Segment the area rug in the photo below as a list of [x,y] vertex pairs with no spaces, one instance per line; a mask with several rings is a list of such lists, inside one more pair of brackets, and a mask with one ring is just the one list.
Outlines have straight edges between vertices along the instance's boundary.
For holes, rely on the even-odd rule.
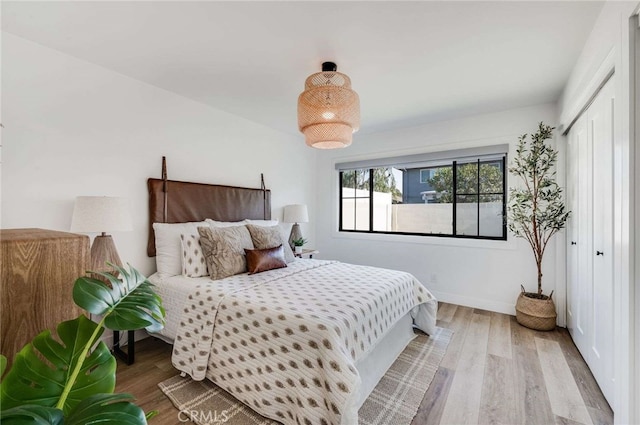
[[[436,327],[436,332],[431,336],[420,334],[409,344],[392,365],[359,410],[359,425],[375,425],[382,424],[409,425],[414,417],[446,351],[452,334],[451,330]],[[188,377],[183,378],[178,375],[157,384],[180,412],[181,422],[190,420],[200,425],[275,425],[279,423],[261,416],[237,400],[208,380],[194,381]]]

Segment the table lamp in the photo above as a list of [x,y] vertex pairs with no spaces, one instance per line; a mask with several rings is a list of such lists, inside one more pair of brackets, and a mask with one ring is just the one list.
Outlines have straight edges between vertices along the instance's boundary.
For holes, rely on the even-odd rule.
[[302,234],[298,223],[305,223],[309,221],[308,217],[308,213],[307,206],[303,204],[294,204],[285,206],[284,211],[284,217],[283,221],[287,223],[295,223],[292,227],[289,239],[289,243],[292,249],[294,249],[293,241],[302,238]]
[[107,232],[131,231],[133,229],[127,199],[119,197],[93,196],[78,196],[75,202],[71,226],[71,232],[90,233],[101,233],[96,236],[91,247],[91,258],[90,271],[109,272],[116,274],[114,269],[106,264],[107,262],[122,267],[122,263],[119,256],[112,238]]

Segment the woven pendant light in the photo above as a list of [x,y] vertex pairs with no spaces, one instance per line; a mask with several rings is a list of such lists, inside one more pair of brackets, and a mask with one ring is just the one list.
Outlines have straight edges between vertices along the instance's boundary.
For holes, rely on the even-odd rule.
[[347,75],[337,72],[337,65],[332,62],[323,62],[322,67],[322,72],[312,74],[305,80],[305,89],[300,95],[298,101],[298,123],[299,129],[305,136],[306,145],[316,148],[325,149],[343,148],[352,144],[352,134],[359,130],[360,120],[359,96],[351,88],[351,80]]

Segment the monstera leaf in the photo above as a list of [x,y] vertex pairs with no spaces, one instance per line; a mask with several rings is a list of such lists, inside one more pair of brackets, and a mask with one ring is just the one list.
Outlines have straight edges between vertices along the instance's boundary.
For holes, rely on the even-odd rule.
[[108,425],[137,424],[146,423],[145,415],[141,408],[132,403],[133,397],[128,394],[97,394],[84,400],[69,414],[65,420],[65,425],[78,425],[93,424]]
[[[0,419],[3,424],[86,424],[90,423],[113,424],[147,424],[144,412],[133,403],[130,395],[114,395],[116,362],[104,342],[98,342],[105,326],[117,330],[132,330],[145,327],[150,330],[160,330],[164,323],[164,309],[151,284],[134,268],[130,267],[130,272],[117,267],[121,280],[110,274],[101,274],[109,283],[84,276],[76,280],[73,291],[74,300],[79,306],[92,313],[103,316],[98,325],[84,316],[58,324],[56,340],[48,329],[39,334],[16,355],[13,366],[0,385]],[[5,360],[0,357],[0,368]]]
[[[25,404],[34,404],[43,406],[56,407],[64,393],[66,399],[63,405],[57,406],[67,413],[83,399],[97,393],[109,393],[114,391],[116,362],[106,345],[101,341],[88,357],[86,348],[102,334],[103,328],[81,315],[77,319],[60,323],[56,329],[62,344],[52,338],[50,330],[44,331],[38,335],[16,355],[13,366],[1,384],[0,395],[3,409],[19,406]],[[75,370],[79,371],[74,375]]]
[[54,408],[35,405],[26,405],[12,408],[7,410],[3,410],[1,416],[3,425],[60,425],[64,424],[63,412],[61,410]]
[[153,286],[145,277],[132,267],[129,274],[125,269],[109,264],[119,271],[122,281],[109,273],[97,273],[107,279],[111,286],[106,285],[102,280],[86,277],[79,278],[74,285],[73,297],[76,304],[89,312],[97,315],[104,316],[104,326],[110,329],[119,331],[144,328],[152,332],[160,330],[164,324],[164,311],[160,297],[156,295],[152,288]]
[[3,355],[0,354],[0,378],[3,375],[7,365],[7,358]]
[[2,412],[2,425],[74,425],[99,424],[103,425],[142,424],[146,423],[145,415],[141,408],[132,403],[133,397],[127,394],[96,394],[80,402],[65,418],[62,411],[56,408],[33,405],[19,406]]

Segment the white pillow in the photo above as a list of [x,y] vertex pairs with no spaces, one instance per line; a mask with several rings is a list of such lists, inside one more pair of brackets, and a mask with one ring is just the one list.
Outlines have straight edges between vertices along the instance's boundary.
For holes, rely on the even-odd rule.
[[261,220],[245,219],[243,223],[256,225],[258,226],[269,227],[278,225],[279,223],[277,219],[273,220]]
[[245,223],[244,221],[232,222],[228,222],[218,221],[211,219],[207,219],[205,220],[208,225],[213,228],[223,228],[244,225]]
[[292,227],[293,223],[279,223],[278,220],[257,220],[245,219],[244,222],[248,224],[252,224],[258,226],[269,227],[278,226],[282,240],[285,255],[285,259],[288,264],[294,260],[295,260],[295,256],[288,242]]
[[182,273],[182,261],[183,255],[180,234],[188,235],[192,234],[199,235],[197,227],[209,225],[204,221],[200,222],[176,223],[153,223],[153,227],[155,235],[156,257],[157,272],[165,277],[179,275]]

